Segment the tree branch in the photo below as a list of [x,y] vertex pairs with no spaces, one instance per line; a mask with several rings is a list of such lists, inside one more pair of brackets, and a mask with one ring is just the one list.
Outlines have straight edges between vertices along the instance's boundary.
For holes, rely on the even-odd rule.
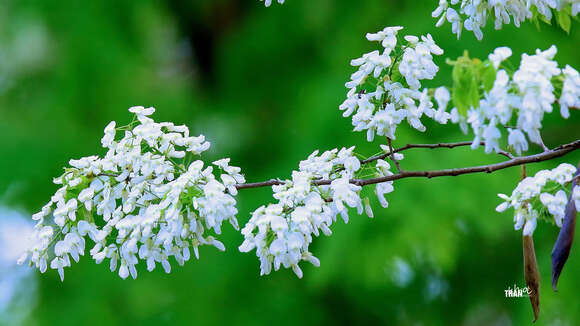
[[548,160],[563,156],[580,148],[580,140],[573,141],[575,142],[562,145],[554,149],[543,152],[539,154],[515,158],[499,163],[494,164],[471,167],[429,171],[406,171],[389,176],[367,179],[355,179],[351,180],[351,183],[362,186],[400,179],[415,177],[424,177],[429,178],[445,176],[455,176],[464,174],[479,173],[484,172],[489,173],[511,167],[530,163],[534,163]]
[[[507,153],[510,160],[494,164],[470,167],[428,171],[404,171],[388,176],[366,179],[352,179],[351,183],[361,186],[414,177],[423,177],[430,178],[446,176],[455,176],[464,174],[481,173],[491,173],[495,171],[525,164],[545,161],[563,156],[573,151],[580,149],[580,139],[576,141],[559,146],[555,149],[546,151],[538,154],[514,158],[511,154]],[[410,144],[394,150],[393,152],[398,152],[412,148],[451,148],[470,145],[472,142],[462,142],[458,143],[420,144]],[[242,189],[263,187],[284,184],[282,180],[272,179],[267,181],[261,182],[240,184],[236,185],[236,189]],[[363,164],[389,156],[392,153],[386,153],[362,161]],[[329,185],[332,180],[317,180],[312,183],[318,185]]]

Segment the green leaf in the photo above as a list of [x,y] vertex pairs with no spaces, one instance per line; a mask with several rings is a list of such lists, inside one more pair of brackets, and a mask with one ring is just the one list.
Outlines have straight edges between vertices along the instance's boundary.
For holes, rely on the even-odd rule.
[[556,16],[556,20],[557,20],[559,26],[568,34],[570,33],[571,25],[571,20],[570,13],[566,10],[562,10],[557,12]]
[[390,78],[394,82],[404,82],[404,79],[402,75],[399,70],[400,62],[399,60],[393,67]]
[[547,19],[545,16],[541,15],[539,15],[539,19],[543,22],[549,25],[551,25],[551,20]]
[[470,107],[477,107],[479,102],[479,98],[477,78],[475,68],[472,59],[471,61],[466,53],[464,56],[459,58],[455,64],[452,74],[453,82],[452,96],[453,102],[461,115],[466,116],[467,112]]
[[540,27],[539,22],[541,21],[549,25],[551,25],[551,20],[547,19],[543,14],[540,14],[535,6],[532,6],[530,10],[531,10],[532,14],[532,19],[536,25],[536,26],[539,30]]
[[479,78],[483,86],[484,91],[489,92],[492,88],[496,78],[496,71],[492,64],[488,61],[487,60],[479,66]]

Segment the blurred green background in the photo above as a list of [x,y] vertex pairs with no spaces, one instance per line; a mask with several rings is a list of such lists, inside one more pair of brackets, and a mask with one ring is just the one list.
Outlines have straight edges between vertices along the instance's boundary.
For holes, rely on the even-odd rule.
[[[376,48],[363,35],[390,25],[405,25],[404,33],[417,35],[430,33],[451,59],[460,56],[466,48],[472,56],[484,57],[496,47],[508,44],[515,51],[511,61],[517,65],[521,53],[558,45],[557,61],[580,69],[580,24],[574,22],[570,36],[555,27],[544,25],[539,29],[529,23],[518,29],[510,25],[497,32],[490,23],[481,43],[468,31],[457,41],[448,24],[437,30],[430,15],[438,1],[334,0],[292,0],[266,8],[258,0],[156,1],[3,0],[0,4],[0,204],[29,213],[38,211],[57,188],[51,182],[70,158],[104,153],[99,142],[104,127],[111,119],[123,124],[131,120],[127,108],[134,105],[156,106],[155,120],[187,124],[194,134],[204,133],[213,144],[206,160],[227,156],[243,169],[249,182],[288,176],[301,160],[314,150],[356,145],[359,153],[370,155],[378,151],[378,142],[367,144],[364,134],[351,132],[350,119],[342,118],[338,108],[346,93],[344,86],[353,70],[348,61]],[[173,269],[171,274],[164,274],[160,268],[149,274],[142,266],[137,280],[124,280],[86,257],[67,271],[64,284],[53,270],[37,275],[36,299],[19,304],[31,310],[24,325],[530,325],[532,313],[528,298],[504,298],[504,290],[515,285],[524,287],[521,233],[513,230],[512,210],[499,215],[494,209],[499,202],[497,192],[511,192],[519,178],[518,167],[488,175],[470,175],[429,180],[408,179],[395,183],[395,192],[389,195],[390,208],[382,209],[374,199],[375,219],[352,215],[348,226],[340,221],[333,226],[334,235],[315,239],[311,249],[322,263],[318,269],[304,263],[304,278],[300,280],[288,269],[260,278],[257,257],[237,251],[243,237],[229,226],[224,228],[225,254],[209,247],[201,249],[201,259]],[[543,222],[535,232],[536,248],[542,279],[540,325],[580,325],[580,244],[577,240],[556,292],[550,288],[550,253],[559,229]],[[502,158],[467,149],[408,151],[402,165],[407,169],[436,169],[496,162]],[[424,134],[401,126],[395,145],[471,140],[454,125],[440,127],[428,123]],[[544,138],[549,147],[580,138],[580,114],[574,112],[568,121],[553,113],[545,118]],[[239,222],[246,223],[252,210],[271,199],[271,189],[243,190],[239,196]],[[448,83],[450,70],[440,57],[438,83]],[[559,161],[528,166],[529,173],[556,166]],[[580,158],[580,152],[563,158],[574,165]],[[0,325],[11,325],[11,318],[0,316]]]

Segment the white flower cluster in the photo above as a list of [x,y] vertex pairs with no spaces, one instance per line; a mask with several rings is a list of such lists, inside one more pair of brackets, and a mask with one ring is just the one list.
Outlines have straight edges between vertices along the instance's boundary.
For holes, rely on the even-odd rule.
[[[224,245],[208,233],[211,228],[215,234],[220,234],[221,223],[227,219],[237,229],[235,200],[236,184],[245,182],[239,168],[228,165],[230,159],[223,159],[212,163],[221,170],[220,179],[215,177],[212,165],[204,168],[203,161],[193,159],[211,146],[202,135],[192,138],[186,125],[177,126],[169,122],[157,123],[147,116],[155,112],[153,108],[133,107],[129,109],[138,119],[126,127],[116,128],[114,120],[106,127],[102,143],[108,151],[103,158],[92,156],[70,161],[71,168],[65,168],[65,173],[53,181],[63,186],[52,196],[51,201],[32,217],[39,222],[35,226],[35,245],[19,260],[20,264],[28,260],[43,272],[47,269],[47,261],[51,260],[50,267],[58,270],[60,277],[64,278],[63,268],[71,265],[71,258],[76,261],[85,253],[85,238],[90,238],[95,244],[89,253],[98,264],[108,257],[111,271],[118,271],[120,277],[137,276],[136,265],[140,259],[146,262],[148,271],[153,270],[159,262],[166,272],[170,271],[169,257],[173,256],[180,265],[190,259],[190,246],[198,258],[198,245],[211,245],[225,251]],[[124,130],[123,138],[116,140],[116,130]]]
[[435,26],[440,27],[446,22],[452,23],[452,32],[456,34],[459,39],[463,26],[467,30],[472,31],[480,41],[483,37],[482,29],[485,25],[490,15],[494,20],[495,29],[501,29],[503,24],[509,24],[512,19],[514,24],[518,28],[521,23],[534,17],[533,13],[536,12],[548,21],[552,19],[552,10],[562,11],[570,9],[572,16],[576,16],[580,11],[580,1],[576,0],[460,0],[439,0],[439,5],[432,13],[432,17],[440,17]]
[[[571,183],[576,172],[576,168],[570,164],[564,163],[551,170],[541,170],[533,177],[528,177],[522,180],[515,188],[510,196],[503,194],[497,195],[505,201],[496,207],[496,211],[502,212],[511,207],[515,209],[514,221],[516,230],[523,228],[523,235],[532,235],[536,227],[538,217],[545,215],[552,215],[557,226],[561,228],[564,217],[566,205],[568,201],[566,189]],[[576,201],[576,206],[580,207],[580,187],[576,186],[572,191],[573,197]]]
[[566,67],[562,70],[564,77],[564,81],[561,96],[559,100],[561,114],[564,118],[568,118],[570,114],[569,112],[569,108],[580,108],[580,73],[568,65]]
[[[553,58],[558,50],[553,46],[545,51],[536,50],[536,55],[523,54],[519,68],[511,77],[505,69],[498,70],[492,89],[484,94],[477,107],[472,107],[468,110],[466,118],[458,114],[455,107],[451,112],[451,120],[455,123],[460,123],[465,133],[468,124],[472,127],[475,137],[471,148],[477,148],[483,139],[485,143],[485,149],[487,153],[500,150],[499,143],[502,136],[499,126],[508,128],[508,144],[519,154],[528,149],[526,134],[530,141],[537,144],[543,145],[540,133],[544,113],[551,113],[556,100],[554,80],[563,81],[562,95],[559,100],[561,108],[561,115],[565,118],[569,118],[569,108],[580,108],[580,78],[577,71],[567,65],[563,72]],[[488,58],[496,69],[500,67],[501,62],[511,56],[512,50],[506,47],[499,47]],[[515,118],[515,129],[512,123]]]
[[440,123],[446,123],[450,116],[445,110],[449,100],[449,93],[444,88],[435,94],[439,107],[437,111],[433,109],[433,103],[427,89],[421,89],[421,80],[434,78],[439,68],[433,61],[433,55],[443,55],[443,50],[437,46],[429,34],[420,38],[413,36],[404,36],[405,41],[398,44],[397,33],[403,27],[387,27],[377,33],[365,35],[368,40],[381,42],[383,49],[380,51],[376,50],[351,61],[352,66],[358,67],[357,71],[351,75],[351,80],[344,85],[348,88],[347,98],[339,107],[345,117],[352,116],[352,123],[355,131],[367,130],[367,140],[372,141],[375,135],[384,136],[394,139],[397,126],[405,119],[414,129],[425,131],[425,127],[420,120],[424,114]]
[[[239,248],[241,252],[249,252],[255,248],[260,264],[261,275],[271,273],[273,263],[275,271],[281,267],[292,268],[298,277],[302,278],[302,271],[298,264],[302,259],[318,267],[320,262],[309,250],[309,245],[312,241],[313,235],[318,236],[321,232],[327,235],[331,234],[330,227],[339,214],[348,223],[348,207],[356,208],[360,215],[366,208],[367,216],[374,217],[367,197],[363,201],[360,196],[361,187],[349,182],[361,168],[360,161],[353,154],[354,147],[328,151],[319,155],[317,150],[305,160],[300,162],[299,170],[292,173],[292,180],[286,180],[280,185],[273,186],[274,197],[279,202],[260,207],[254,211],[250,220],[242,230],[245,239]],[[393,181],[377,184],[376,188],[381,204],[386,207],[388,202],[383,198],[385,194],[393,191]],[[374,171],[380,176],[392,175],[389,164],[382,160],[378,160]],[[316,184],[321,180],[328,180],[330,184]]]
[[[268,7],[272,4],[272,0],[261,0],[259,1],[264,1],[266,7]],[[283,4],[285,0],[278,0],[276,1],[280,4]]]

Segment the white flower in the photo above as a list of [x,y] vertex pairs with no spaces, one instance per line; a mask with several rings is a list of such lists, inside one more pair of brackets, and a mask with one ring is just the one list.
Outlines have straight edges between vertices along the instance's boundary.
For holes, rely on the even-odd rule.
[[[388,176],[393,174],[390,170],[390,164],[384,160],[380,159],[376,161],[376,171],[377,169],[378,176]],[[386,152],[390,152],[387,146],[384,146],[386,147],[382,149]],[[398,157],[397,160],[399,160]]]
[[564,164],[561,164],[556,168],[552,170],[552,174],[551,179],[557,182],[562,185],[564,185],[572,180],[574,176],[574,173],[576,173],[576,169],[577,168],[572,165],[567,163],[562,163]]
[[553,215],[555,221],[557,226],[561,227],[564,218],[567,201],[567,196],[565,191],[560,190],[554,195],[547,193],[542,193],[539,198],[543,205],[547,207],[549,212]]
[[[379,201],[382,207],[386,208],[388,207],[388,203],[384,196],[388,193],[392,192],[394,189],[393,185],[393,181],[388,181],[386,182],[378,183],[375,188]],[[390,165],[386,161],[379,159],[376,164],[376,168],[377,174],[380,177],[394,175],[390,170]],[[399,158],[402,159],[402,157]]]
[[493,151],[499,151],[499,139],[501,138],[501,134],[499,130],[496,126],[495,124],[490,122],[490,123],[484,130],[482,135],[485,141],[485,153],[489,153]]
[[102,145],[105,149],[111,146],[114,140],[115,136],[115,132],[116,122],[112,121],[105,127],[104,131],[104,135],[101,140]]
[[[245,178],[241,173],[240,175],[241,169],[241,168],[234,166],[229,166],[230,158],[223,158],[225,159],[218,160],[213,162],[213,164],[217,166],[226,172],[230,178],[226,177],[226,178],[232,186],[236,183],[243,183],[245,182]],[[233,179],[233,182],[230,180]]]
[[446,87],[437,87],[439,88],[435,89],[434,97],[437,102],[438,105],[438,109],[441,110],[445,111],[450,100],[450,94]]
[[537,224],[537,212],[532,210],[528,216],[526,217],[526,221],[524,226],[523,233],[524,236],[532,236]]
[[457,34],[458,40],[461,34],[462,26],[461,20],[457,12],[452,8],[448,8],[445,13],[445,17],[447,21],[449,21],[452,25],[452,32],[456,34]]
[[67,202],[61,201],[58,202],[53,214],[55,219],[55,223],[60,226],[64,226],[65,220],[67,218],[72,221],[75,221],[76,219],[77,200],[73,198]]
[[473,31],[477,39],[481,40],[483,36],[481,29],[486,25],[488,18],[492,18],[496,29],[501,29],[503,24],[508,24],[513,21],[514,25],[519,27],[522,22],[535,18],[534,13],[541,15],[545,21],[550,21],[552,17],[552,9],[560,11],[566,9],[570,4],[573,17],[580,11],[580,7],[576,0],[508,0],[493,0],[489,1],[473,0],[452,0],[448,2],[447,0],[440,0],[438,6],[432,13],[432,17],[440,17],[436,24],[437,27],[441,26],[447,21],[452,24],[452,32],[456,34],[459,38],[461,31],[461,26],[464,25],[466,30]]
[[64,267],[68,267],[71,263],[66,259],[58,257],[56,257],[51,261],[50,265],[51,269],[57,269],[60,277],[61,281],[64,281]]
[[523,226],[525,222],[525,211],[523,208],[519,208],[518,210],[517,208],[514,217],[514,229],[516,230],[520,230]]
[[399,68],[400,73],[404,76],[411,89],[417,90],[421,87],[420,80],[425,79],[433,79],[438,70],[438,68],[433,62],[429,47],[420,43],[414,48],[409,47],[405,49]]
[[421,36],[421,40],[423,44],[423,45],[427,46],[432,54],[437,55],[442,55],[444,52],[434,41],[431,35],[429,34]]
[[503,202],[496,207],[496,211],[501,213],[508,209],[510,207],[511,207],[510,199],[507,195],[503,194],[498,194],[499,197],[507,201]]
[[350,175],[354,175],[354,172],[358,171],[360,168],[361,167],[360,160],[355,157],[353,157],[351,156],[346,159],[344,163],[344,166],[346,170]]
[[398,31],[402,30],[404,28],[400,26],[394,26],[392,27],[385,27],[383,30],[376,33],[367,33],[366,38],[370,41],[380,41],[382,46],[387,49],[394,49],[397,43],[397,35]]
[[374,78],[378,78],[385,68],[389,67],[391,64],[391,59],[388,52],[385,51],[382,55],[379,51],[374,51],[365,54],[360,58],[355,59],[350,62],[351,66],[359,67],[359,70],[351,75],[351,81],[345,84],[347,88],[352,88],[360,85],[371,73]]
[[517,124],[519,128],[526,132],[532,142],[540,144],[539,131],[544,112],[552,112],[552,104],[555,100],[554,92],[554,88],[551,82],[553,76],[560,74],[560,70],[557,66],[556,62],[551,60],[557,52],[556,47],[552,46],[551,48],[542,52],[538,49],[535,55],[531,55],[523,54],[519,70],[514,73],[513,80],[518,87],[522,96],[522,102]]
[[52,202],[44,206],[43,207],[41,211],[32,215],[32,219],[37,221],[42,220],[51,213],[52,209],[51,210],[52,203]]
[[509,135],[508,138],[508,144],[513,147],[513,148],[519,156],[522,152],[529,150],[528,149],[528,144],[526,139],[523,133],[518,129],[514,129],[508,128]]
[[[511,207],[515,208],[514,221],[516,230],[521,229],[524,225],[524,235],[531,235],[536,227],[536,220],[539,214],[531,205],[535,202],[540,202],[554,218],[556,225],[561,228],[565,216],[565,212],[568,199],[565,191],[560,188],[555,190],[552,182],[556,182],[565,187],[572,179],[577,170],[574,166],[564,163],[551,170],[541,170],[532,177],[527,177],[518,184],[510,196],[499,194],[497,195],[505,201],[496,207],[496,211],[502,212]],[[580,199],[580,191],[576,190],[580,187],[575,187],[572,191],[571,200]]]
[[502,62],[509,58],[512,54],[512,50],[508,47],[499,47],[495,49],[493,53],[489,54],[488,58],[492,63],[495,69],[498,69],[501,63]]
[[345,209],[343,203],[351,207],[362,207],[362,203],[358,193],[361,189],[361,187],[350,183],[348,178],[343,177],[332,181],[330,187],[333,192],[333,202],[336,206],[339,212],[343,212]]
[[129,107],[129,112],[133,113],[137,115],[147,116],[152,115],[155,111],[154,107],[146,108],[142,106],[135,106],[130,108]]
[[[376,33],[369,33],[365,36],[371,41],[380,41],[383,49],[373,51],[351,61],[351,65],[359,68],[351,76],[349,80],[345,85],[348,90],[346,99],[339,107],[345,117],[352,117],[353,131],[366,131],[368,141],[373,141],[375,135],[388,137],[394,139],[396,130],[400,123],[405,119],[413,128],[425,132],[426,128],[420,119],[425,115],[444,125],[451,116],[441,106],[444,100],[444,95],[442,89],[438,93],[440,106],[438,111],[433,110],[432,98],[426,89],[421,90],[421,81],[427,79],[433,79],[439,68],[433,61],[433,55],[443,55],[443,50],[437,45],[429,34],[419,37],[408,35],[404,37],[405,42],[398,42],[397,33],[403,28],[397,27],[387,27]],[[398,67],[399,72],[404,78],[405,82],[392,82],[393,67]],[[391,52],[396,49],[403,51],[403,56],[391,57]]]
[[[439,0],[439,4],[437,8],[431,13],[432,17],[438,17],[445,13],[446,9],[448,8],[448,4],[447,0]],[[440,26],[440,21],[437,22],[438,26]],[[443,17],[441,18],[444,18],[444,14]]]
[[388,207],[388,203],[384,196],[384,195],[393,191],[394,189],[392,182],[385,182],[381,183],[376,184],[376,190],[379,201],[382,207],[386,208]]
[[92,209],[93,202],[93,198],[95,193],[94,188],[90,187],[84,189],[79,193],[78,200],[85,205],[86,209],[90,212]]
[[[265,2],[265,6],[268,7],[271,5],[272,1],[273,0],[261,0],[259,1],[263,1]],[[285,0],[278,0],[276,1],[280,4],[283,4]]]
[[[537,50],[534,55],[523,54],[519,67],[512,77],[504,70],[498,70],[492,89],[484,93],[477,106],[469,109],[466,117],[461,116],[455,108],[451,110],[450,118],[453,123],[459,123],[462,130],[466,133],[468,124],[474,132],[473,149],[477,148],[483,139],[486,143],[486,152],[494,151],[499,152],[499,141],[501,137],[501,132],[497,126],[508,126],[513,124],[514,115],[517,120],[515,128],[509,128],[508,143],[515,151],[519,155],[528,149],[528,141],[538,144],[543,144],[540,134],[544,114],[552,111],[552,107],[556,100],[553,80],[564,80],[563,91],[559,101],[561,108],[561,113],[564,118],[569,117],[569,111],[567,105],[578,105],[580,92],[580,78],[572,68],[568,67],[562,72],[558,65],[553,59],[558,50],[553,46],[544,51]],[[502,47],[495,50],[489,57],[495,68],[499,67],[499,63],[511,54],[510,48]]]

